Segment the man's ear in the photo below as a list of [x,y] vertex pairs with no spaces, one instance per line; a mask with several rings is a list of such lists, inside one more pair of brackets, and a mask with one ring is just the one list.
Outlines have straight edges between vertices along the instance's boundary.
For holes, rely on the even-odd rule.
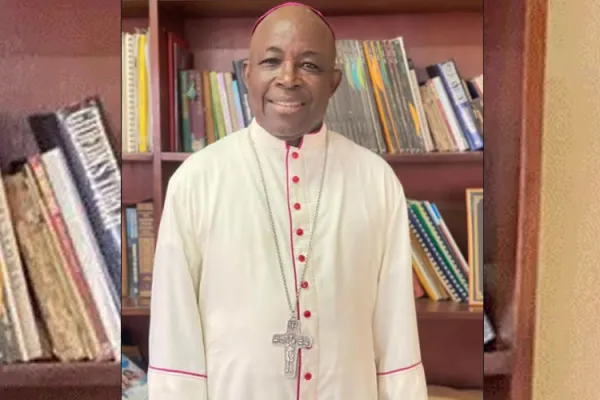
[[247,60],[244,60],[242,65],[243,77],[244,83],[246,87],[248,87],[249,77],[249,59],[245,59]]
[[343,72],[339,68],[335,68],[333,72],[333,84],[331,96],[333,96],[337,90],[341,82],[341,80],[343,76]]

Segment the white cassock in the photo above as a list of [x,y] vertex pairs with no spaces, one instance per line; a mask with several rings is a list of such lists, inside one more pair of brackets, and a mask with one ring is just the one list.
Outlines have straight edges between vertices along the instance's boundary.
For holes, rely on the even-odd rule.
[[[329,153],[321,203],[310,252],[309,245],[325,150],[325,130],[305,136],[298,149],[270,135],[254,121],[249,127],[218,141],[187,159],[169,181],[156,247],[151,308],[149,386],[149,400],[427,400],[427,388],[420,353],[412,280],[411,253],[406,199],[401,185],[387,161],[336,133],[329,132]],[[248,135],[255,143],[266,182],[287,282],[295,303],[294,287],[301,287],[298,315],[303,335],[312,337],[312,348],[299,350],[297,378],[285,378],[285,348],[272,343],[274,334],[285,333],[290,315],[260,174]],[[303,282],[298,281],[305,262],[310,262]]]

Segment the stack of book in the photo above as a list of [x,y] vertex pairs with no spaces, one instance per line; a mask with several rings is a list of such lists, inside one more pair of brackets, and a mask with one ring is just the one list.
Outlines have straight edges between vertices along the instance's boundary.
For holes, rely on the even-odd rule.
[[433,202],[425,201],[409,200],[408,211],[411,243],[412,247],[412,259],[413,271],[415,276],[414,283],[415,297],[421,297],[426,296],[435,301],[450,300],[460,303],[469,302],[469,265],[449,230],[436,206]]
[[120,168],[109,141],[100,105],[97,99],[87,99],[48,114],[30,115],[28,120],[40,151],[26,159],[14,160],[10,168],[0,176],[0,363],[10,363],[49,360],[62,362],[77,361],[119,361],[121,352],[120,314],[121,180]]

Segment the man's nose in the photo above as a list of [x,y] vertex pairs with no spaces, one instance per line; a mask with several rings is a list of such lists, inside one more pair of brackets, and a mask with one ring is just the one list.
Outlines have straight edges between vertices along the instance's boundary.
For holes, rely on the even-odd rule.
[[289,88],[293,88],[299,86],[298,79],[298,73],[295,63],[292,61],[286,61],[282,62],[278,77],[278,82],[277,83],[284,87]]

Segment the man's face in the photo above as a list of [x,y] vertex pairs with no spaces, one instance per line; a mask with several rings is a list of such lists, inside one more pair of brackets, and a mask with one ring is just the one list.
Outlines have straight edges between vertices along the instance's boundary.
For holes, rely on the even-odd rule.
[[244,66],[244,75],[249,94],[250,107],[258,123],[270,133],[283,140],[295,139],[317,128],[322,121],[326,111],[329,100],[340,82],[341,72],[335,69],[335,44],[331,34],[322,22],[308,10],[298,7],[289,7],[294,10],[283,9],[277,11],[259,25],[252,40],[249,62]]

